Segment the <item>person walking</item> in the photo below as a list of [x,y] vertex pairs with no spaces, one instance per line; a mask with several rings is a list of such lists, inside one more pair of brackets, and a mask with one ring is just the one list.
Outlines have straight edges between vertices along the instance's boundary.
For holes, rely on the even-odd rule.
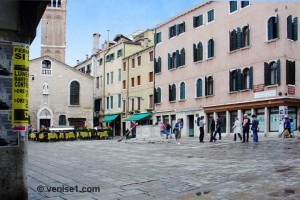
[[200,132],[199,138],[200,142],[200,143],[204,143],[203,138],[204,140],[204,125],[206,124],[204,120],[204,116],[201,116],[199,122],[198,121],[198,125]]
[[167,140],[169,135],[170,137],[170,139],[172,139],[171,132],[171,128],[172,128],[169,122],[167,122],[166,127],[166,138]]
[[160,135],[161,139],[163,139],[163,135],[165,132],[165,126],[162,121],[161,123],[160,121],[159,127],[160,131]]
[[258,128],[259,122],[256,118],[256,115],[252,115],[252,124],[251,128],[253,135],[253,142],[256,143],[258,142]]
[[210,125],[211,133],[210,142],[214,142],[213,141],[215,142],[217,140],[214,135],[215,133],[215,129],[216,123],[215,125],[215,121],[212,117]]
[[214,136],[215,138],[218,132],[219,135],[219,140],[221,140],[221,122],[222,122],[220,118],[217,116],[216,119],[216,128]]
[[234,123],[233,130],[234,128],[234,140],[235,142],[237,138],[237,134],[241,141],[242,141],[241,130],[241,123],[238,118],[239,117],[237,117]]
[[249,138],[249,131],[250,123],[250,119],[249,119],[247,114],[244,114],[243,123],[242,121],[243,135],[243,142],[248,142]]
[[180,117],[177,121],[177,123],[176,123],[174,128],[175,132],[175,137],[177,144],[180,144],[181,135],[181,131],[183,127],[183,123],[181,118]]

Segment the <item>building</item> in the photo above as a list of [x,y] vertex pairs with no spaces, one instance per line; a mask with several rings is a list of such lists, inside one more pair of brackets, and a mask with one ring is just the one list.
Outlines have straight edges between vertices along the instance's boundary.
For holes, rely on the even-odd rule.
[[50,56],[58,61],[65,62],[66,35],[66,16],[67,0],[50,0],[46,10],[42,18],[41,23],[41,57],[46,55]]
[[152,124],[152,115],[154,103],[154,97],[153,93],[154,85],[154,51],[153,30],[148,30],[137,33],[132,39],[136,42],[140,42],[142,49],[131,54],[123,58],[122,73],[122,92],[123,110],[122,115],[123,129],[124,133],[127,127],[126,124],[127,121],[138,121],[139,125]]
[[[294,120],[298,126],[300,111],[300,84],[296,65],[300,65],[299,61],[300,55],[300,47],[298,37],[298,19],[300,11],[299,2],[258,2],[240,1],[218,2],[208,1],[192,8],[156,26],[154,39],[155,43],[155,115],[156,121],[171,121],[173,125],[177,118],[184,118],[184,125],[183,135],[192,137],[199,134],[195,122],[197,116],[205,115],[207,120],[219,116],[222,120],[222,133],[232,133],[232,126],[236,117],[242,118],[243,114],[254,114],[258,116],[261,132],[268,133],[276,133],[281,132],[283,116],[287,115]],[[206,130],[209,131],[210,120],[208,120]]]
[[33,129],[39,130],[42,125],[45,127],[68,125],[73,126],[77,128],[82,127],[93,128],[93,101],[92,103],[93,95],[92,91],[93,89],[93,79],[91,76],[84,74],[73,68],[49,56],[44,56],[37,58],[30,61],[30,79],[29,84],[30,88],[29,95],[29,108],[30,122]]

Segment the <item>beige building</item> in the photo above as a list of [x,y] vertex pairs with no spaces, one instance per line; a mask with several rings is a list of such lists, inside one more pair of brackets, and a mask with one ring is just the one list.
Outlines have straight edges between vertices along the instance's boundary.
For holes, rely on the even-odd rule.
[[93,88],[93,79],[88,75],[86,75],[67,65],[48,56],[44,56],[30,61],[30,72],[29,70],[30,78],[29,85],[30,89],[29,94],[29,108],[30,122],[33,129],[39,130],[42,125],[46,127],[67,125],[76,127],[76,128],[85,126],[89,128],[93,128],[93,114],[92,110],[93,106],[92,104],[93,94],[92,92]]
[[47,55],[52,57],[61,62],[65,62],[66,35],[66,16],[67,0],[50,0],[50,4],[48,4],[46,11],[45,11],[41,21],[41,56]]
[[154,32],[151,30],[146,30],[134,36],[133,40],[141,43],[142,49],[133,53],[123,58],[122,75],[122,94],[123,108],[122,119],[124,129],[126,126],[126,121],[138,121],[139,125],[152,124],[152,115],[154,99],[153,93],[154,85],[154,45],[153,36]]
[[219,116],[222,120],[222,133],[232,133],[232,126],[236,117],[241,118],[243,114],[254,114],[258,116],[261,132],[275,134],[282,130],[283,116],[287,115],[294,120],[295,125],[299,124],[300,106],[300,87],[298,67],[300,58],[300,47],[298,37],[298,19],[300,11],[300,2],[252,2],[247,1],[213,2],[209,1],[177,15],[155,27],[155,56],[157,69],[155,75],[155,112],[156,121],[170,121],[174,124],[177,118],[184,118],[184,124],[183,135],[192,137],[200,135],[195,123],[197,116],[204,115],[208,121],[206,131],[209,131],[210,119]]

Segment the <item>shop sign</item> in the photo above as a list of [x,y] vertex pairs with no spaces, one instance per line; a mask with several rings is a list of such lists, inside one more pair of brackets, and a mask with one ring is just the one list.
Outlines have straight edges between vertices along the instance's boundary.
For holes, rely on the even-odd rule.
[[288,88],[288,94],[293,95],[295,95],[295,86],[293,86],[289,85]]
[[259,92],[254,93],[254,98],[263,98],[272,97],[276,96],[276,90],[271,90],[267,91]]

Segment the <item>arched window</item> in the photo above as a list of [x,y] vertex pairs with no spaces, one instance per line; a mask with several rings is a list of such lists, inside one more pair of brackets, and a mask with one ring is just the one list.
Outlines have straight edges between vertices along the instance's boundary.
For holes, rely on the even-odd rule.
[[231,72],[231,80],[230,91],[237,91],[237,70],[235,70]]
[[79,105],[79,100],[80,90],[80,86],[79,82],[75,81],[72,81],[70,85],[70,105]]
[[176,85],[174,84],[170,85],[169,86],[169,101],[175,101],[176,99]]
[[250,87],[250,79],[249,68],[245,68],[244,70],[243,68],[242,75],[242,89],[249,89]]
[[172,53],[171,62],[171,69],[174,69],[176,64],[176,53],[174,52]]
[[185,65],[185,49],[183,48],[180,53],[180,66]]
[[265,86],[278,84],[279,86],[280,84],[280,60],[276,61],[278,62],[274,61],[273,61],[269,63],[264,62],[264,76]]
[[214,57],[214,43],[213,39],[210,39],[208,42],[208,58]]
[[66,116],[64,115],[60,115],[59,118],[59,125],[66,125]]
[[42,63],[42,69],[41,74],[44,75],[51,75],[51,62],[48,60],[43,60]]
[[196,89],[196,97],[202,97],[202,87],[203,83],[202,85],[202,80],[200,77],[198,80],[197,78]]
[[211,76],[207,77],[206,78],[206,95],[213,95],[213,77]]
[[158,87],[155,92],[155,103],[161,103],[161,88]]
[[246,47],[250,45],[250,32],[248,24],[247,26],[243,27],[242,30],[242,47]]
[[201,42],[200,41],[197,45],[197,60],[203,60],[203,46]]
[[235,29],[234,30],[230,32],[230,51],[233,51],[237,49],[237,33]]
[[269,18],[267,24],[268,22],[268,40],[270,40],[275,39],[279,37],[279,32],[278,27],[279,29],[278,20],[278,14],[275,18],[274,16]]
[[180,100],[186,99],[185,98],[185,84],[183,81],[180,85]]
[[293,21],[292,15],[289,15],[287,18],[287,38],[292,40],[297,41],[298,39],[298,17],[295,17]]
[[270,83],[271,85],[276,84],[277,84],[277,78],[276,80],[277,72],[277,67],[276,62],[271,62],[269,65],[269,71]]

